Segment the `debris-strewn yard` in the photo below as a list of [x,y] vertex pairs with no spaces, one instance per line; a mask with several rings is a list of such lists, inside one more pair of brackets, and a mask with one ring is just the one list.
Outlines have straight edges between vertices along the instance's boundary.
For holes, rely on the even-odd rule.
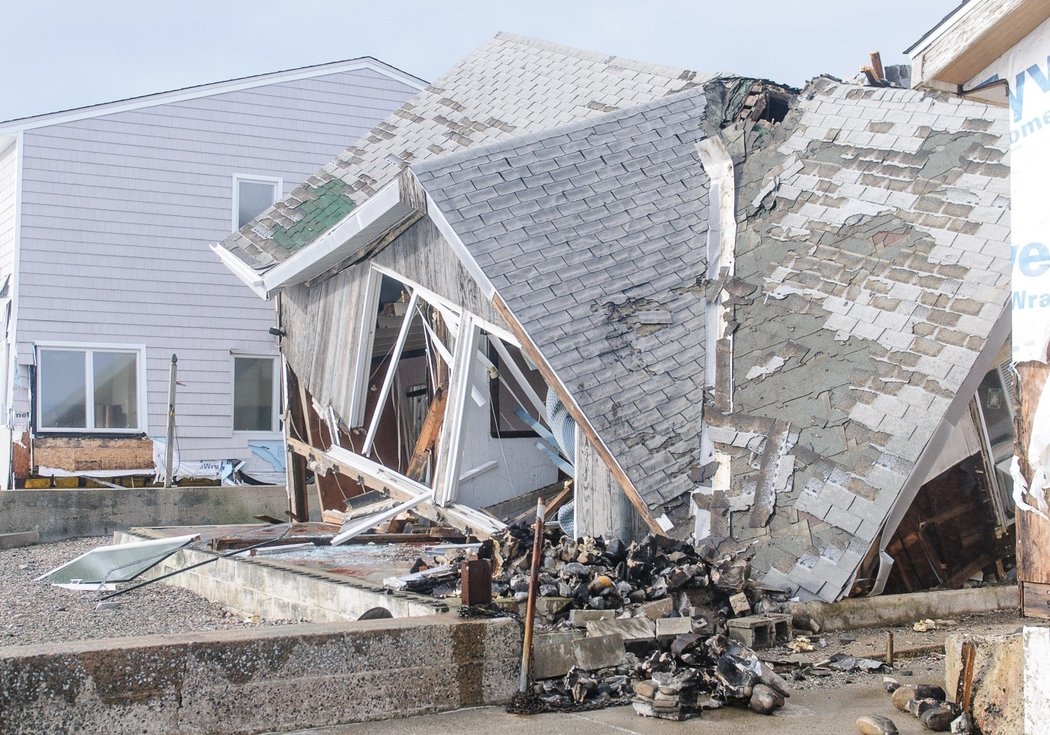
[[186,590],[161,584],[153,584],[112,600],[116,604],[97,609],[98,593],[90,591],[73,591],[55,587],[46,582],[36,582],[35,578],[95,547],[112,543],[111,537],[92,537],[0,551],[0,579],[3,583],[0,598],[0,646],[21,645],[100,638],[132,636],[252,627],[279,624],[272,621],[248,620]]

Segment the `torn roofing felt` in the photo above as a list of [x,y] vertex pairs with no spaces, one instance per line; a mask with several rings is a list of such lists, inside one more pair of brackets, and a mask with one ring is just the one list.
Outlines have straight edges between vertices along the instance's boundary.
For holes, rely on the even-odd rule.
[[[708,104],[705,89],[700,88],[585,122],[433,159],[410,167],[469,252],[578,405],[649,508],[658,508],[691,489],[689,470],[697,466],[704,381],[704,296],[698,282],[704,271],[708,179],[696,151],[696,142],[718,128],[725,113],[722,104]],[[715,82],[711,93],[720,99],[723,83]],[[750,86],[750,82],[728,82],[732,86]]]
[[844,594],[886,522],[925,478],[911,476],[952,406],[965,408],[973,392],[963,382],[990,367],[986,353],[998,351],[992,331],[1005,309],[1009,292],[1009,228],[1006,127],[995,109],[949,96],[905,90],[864,88],[821,79],[809,84],[773,141],[738,165],[736,275],[733,413],[723,416],[710,409],[705,413],[716,446],[732,456],[732,484],[727,496],[699,495],[712,513],[714,530],[758,545],[753,563],[769,583],[793,587],[804,598],[836,599]]
[[707,78],[696,72],[642,63],[502,33],[480,47],[281,201],[224,241],[223,246],[249,266],[261,270],[283,260],[320,237],[391,180],[406,165],[438,155],[532,131],[547,129],[691,88]]

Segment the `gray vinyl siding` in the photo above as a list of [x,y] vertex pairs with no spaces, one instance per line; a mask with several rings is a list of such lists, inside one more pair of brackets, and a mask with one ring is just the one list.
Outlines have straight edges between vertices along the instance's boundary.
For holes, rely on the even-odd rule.
[[12,274],[14,266],[17,183],[17,141],[13,141],[6,145],[0,141],[0,281],[5,276]]
[[277,355],[277,346],[267,329],[275,324],[274,304],[262,301],[227,270],[208,247],[231,232],[234,174],[282,178],[285,194],[412,96],[415,89],[369,69],[282,83],[27,130],[24,141],[18,342],[22,362],[40,342],[111,343],[146,346],[148,434],[163,437],[167,402],[168,366],[172,352],[179,357],[178,427],[182,460],[251,458],[244,435],[232,433],[232,353]]

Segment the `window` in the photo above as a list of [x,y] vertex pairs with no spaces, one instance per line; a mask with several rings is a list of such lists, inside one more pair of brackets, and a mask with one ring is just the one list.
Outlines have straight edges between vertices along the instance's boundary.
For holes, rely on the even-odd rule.
[[277,201],[282,195],[282,183],[280,179],[254,177],[234,176],[234,229],[239,229],[249,222]]
[[273,432],[277,430],[278,383],[275,379],[275,370],[276,360],[271,357],[234,357],[233,430],[238,431]]
[[144,412],[140,403],[142,396],[140,367],[142,348],[88,348],[42,347],[38,349],[38,423],[42,431],[76,430],[125,432],[141,430],[140,420]]
[[[514,360],[517,370],[507,369],[493,343],[489,341],[488,356],[495,369],[490,376],[490,394],[492,401],[492,412],[490,416],[490,432],[492,437],[512,438],[533,437],[537,436],[530,422],[546,423],[547,417],[538,410],[517,378],[519,374],[527,380],[533,394],[543,400],[547,394],[547,386],[539,372],[516,346],[504,344],[507,354]],[[527,415],[529,420],[524,419],[521,414]]]

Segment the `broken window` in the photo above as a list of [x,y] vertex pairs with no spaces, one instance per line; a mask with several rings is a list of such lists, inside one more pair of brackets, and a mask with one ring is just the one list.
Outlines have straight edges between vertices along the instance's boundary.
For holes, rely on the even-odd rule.
[[234,360],[233,411],[233,431],[277,432],[278,384],[274,377],[276,361],[274,357],[248,357],[237,356]]
[[140,431],[140,349],[87,349],[48,347],[38,349],[38,424],[41,431],[83,430],[88,431]]
[[239,229],[249,222],[276,202],[281,196],[281,179],[269,178],[234,176],[234,229]]
[[[492,365],[489,374],[490,393],[492,404],[490,432],[493,437],[513,438],[538,436],[533,427],[539,422],[545,421],[545,414],[534,400],[530,400],[529,395],[545,396],[547,387],[539,372],[516,346],[504,344],[504,353],[510,356],[514,362],[513,366],[508,365],[491,341],[488,347],[488,357]],[[521,377],[526,379],[527,388],[521,384]]]

